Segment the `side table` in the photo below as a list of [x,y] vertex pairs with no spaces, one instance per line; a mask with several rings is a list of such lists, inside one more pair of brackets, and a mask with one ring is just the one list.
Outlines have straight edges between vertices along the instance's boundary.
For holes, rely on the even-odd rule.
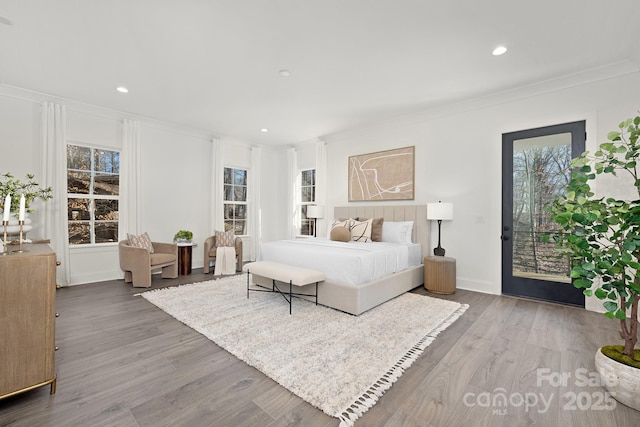
[[442,294],[451,294],[455,293],[456,287],[456,260],[453,258],[441,256],[428,256],[424,258],[424,288],[431,292]]
[[187,275],[191,274],[192,256],[192,248],[198,245],[197,244],[184,242],[177,243],[178,249],[178,271],[179,275]]

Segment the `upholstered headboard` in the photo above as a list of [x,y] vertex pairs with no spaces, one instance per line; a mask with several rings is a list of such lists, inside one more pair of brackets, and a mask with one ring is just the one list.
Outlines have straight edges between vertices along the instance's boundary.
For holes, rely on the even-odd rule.
[[377,218],[382,217],[386,221],[414,221],[412,241],[422,245],[422,252],[423,256],[429,255],[430,249],[430,235],[429,222],[427,219],[427,209],[426,205],[398,205],[391,206],[387,205],[369,206],[365,206],[352,205],[352,206],[334,207],[334,218],[353,218],[357,217],[370,218]]

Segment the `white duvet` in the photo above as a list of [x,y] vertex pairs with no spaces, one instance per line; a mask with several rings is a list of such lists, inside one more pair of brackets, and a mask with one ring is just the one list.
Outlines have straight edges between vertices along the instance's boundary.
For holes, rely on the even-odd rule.
[[323,238],[309,238],[307,239],[296,239],[267,242],[261,244],[258,260],[272,261],[322,271],[325,275],[328,281],[347,284],[357,285],[381,278],[421,263],[421,252],[419,244],[406,244],[379,242],[338,242]]

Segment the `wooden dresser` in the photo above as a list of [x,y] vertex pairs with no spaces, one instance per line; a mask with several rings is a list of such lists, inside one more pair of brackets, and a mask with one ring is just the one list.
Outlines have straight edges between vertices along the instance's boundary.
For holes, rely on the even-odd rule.
[[4,398],[45,385],[51,385],[51,394],[55,393],[56,378],[54,369],[55,355],[55,323],[56,259],[54,251],[46,244],[23,244],[22,249],[26,252],[18,253],[19,245],[8,245],[8,254],[0,256],[0,399]]

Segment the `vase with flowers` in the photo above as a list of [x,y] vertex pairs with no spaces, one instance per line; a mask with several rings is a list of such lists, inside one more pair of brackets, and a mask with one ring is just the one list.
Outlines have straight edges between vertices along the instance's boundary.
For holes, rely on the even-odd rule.
[[41,187],[33,174],[26,174],[26,180],[22,180],[15,178],[13,174],[8,172],[0,175],[0,208],[2,212],[3,223],[7,221],[7,237],[12,239],[18,236],[19,230],[18,220],[23,219],[26,225],[23,225],[23,233],[31,230],[30,219],[25,218],[25,214],[35,212],[31,205],[37,199],[47,201],[53,197],[53,191],[51,187]]

